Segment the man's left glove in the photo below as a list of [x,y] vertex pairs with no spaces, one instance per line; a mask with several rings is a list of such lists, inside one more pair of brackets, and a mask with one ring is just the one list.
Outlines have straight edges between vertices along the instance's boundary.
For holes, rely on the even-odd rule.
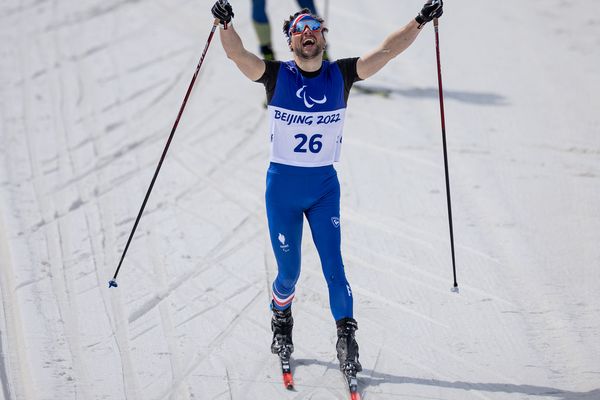
[[439,18],[443,13],[443,0],[427,0],[422,9],[415,19],[418,24],[419,22],[419,30],[425,23],[429,22],[435,18]]
[[229,24],[234,15],[231,5],[225,0],[217,0],[211,10],[213,17],[219,19],[222,25]]

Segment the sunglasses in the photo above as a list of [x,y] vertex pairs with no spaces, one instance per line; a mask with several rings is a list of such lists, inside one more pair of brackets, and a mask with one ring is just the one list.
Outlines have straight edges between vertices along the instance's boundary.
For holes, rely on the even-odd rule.
[[302,14],[295,19],[292,24],[289,31],[291,35],[297,35],[302,34],[307,27],[312,31],[315,32],[321,31],[323,29],[321,23],[309,14]]

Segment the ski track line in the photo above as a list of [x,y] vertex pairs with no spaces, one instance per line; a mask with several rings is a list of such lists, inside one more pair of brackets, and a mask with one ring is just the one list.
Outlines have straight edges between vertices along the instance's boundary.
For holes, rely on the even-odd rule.
[[206,346],[209,349],[201,353],[196,352],[184,373],[178,380],[174,380],[170,389],[156,397],[158,399],[164,399],[170,397],[173,392],[176,392],[183,383],[204,360],[214,352],[217,348],[228,336],[232,330],[239,322],[244,315],[247,309],[254,304],[263,291],[258,291],[254,297],[245,305],[238,312],[234,317],[214,339]]
[[[483,367],[475,362],[456,355],[439,346],[428,344],[423,344],[425,346],[433,351],[466,365],[473,367],[476,369],[483,369],[492,375],[495,376],[504,381],[513,382],[513,379],[499,373],[491,367]],[[389,349],[398,355],[400,358],[421,369],[425,369],[429,372],[433,371],[436,375],[445,378],[448,378],[438,371],[421,365],[421,364],[414,362],[411,358],[407,358],[406,354],[401,354],[393,349]],[[379,359],[382,350],[381,343],[372,340],[367,337],[362,337],[361,340],[372,346],[379,347],[378,358]],[[370,324],[375,324],[384,327],[379,322],[368,318],[368,315],[366,319]],[[374,365],[371,370],[371,378],[376,370],[376,365]],[[479,397],[488,399],[485,395],[480,394]],[[367,386],[364,390],[368,390]],[[368,370],[366,367],[365,372]],[[359,383],[360,381],[360,375],[359,377]]]
[[[345,379],[339,371],[340,370],[333,370],[326,366],[322,373],[318,377],[316,373],[311,373],[311,377],[317,380],[309,382],[304,382],[300,385],[304,388],[308,388],[308,390],[300,390],[302,391],[292,398],[296,400],[306,399],[310,399],[317,395],[322,397],[325,393],[330,398],[336,398],[345,399],[348,397],[347,392],[347,384]],[[301,347],[300,350],[307,356],[314,356],[315,359],[320,359],[316,355],[305,348]],[[338,378],[339,384],[336,383],[334,379],[332,379],[332,374]],[[304,381],[309,378],[304,375],[302,380]],[[307,368],[306,370],[310,373],[311,369]],[[337,362],[335,358],[332,362],[333,363]]]
[[[193,125],[191,125],[187,132],[195,132],[184,137],[182,143],[182,147],[184,151],[190,151],[210,139],[223,134],[223,132],[227,124],[223,123],[219,123],[218,117],[226,118],[228,122],[236,120],[234,116],[230,114],[226,114],[229,110],[225,107],[220,107],[216,106],[211,113],[203,113],[201,117],[194,121]],[[206,152],[208,153],[197,154],[202,157],[209,156],[216,158],[220,156],[221,161],[227,162],[226,158],[223,156]],[[214,120],[217,122],[216,126],[206,127],[207,123]]]
[[439,165],[424,158],[413,156],[403,151],[396,150],[381,146],[376,145],[370,142],[364,141],[360,139],[354,138],[349,138],[343,142],[351,146],[359,148],[362,150],[368,149],[376,152],[386,154],[395,157],[408,160],[412,163],[420,164],[429,168],[437,171],[442,169]]
[[[55,186],[53,192],[62,191],[71,187],[80,182],[87,177],[95,175],[105,170],[113,167],[115,163],[124,157],[128,157],[131,151],[138,148],[144,148],[152,146],[157,142],[162,142],[164,138],[164,134],[161,129],[142,139],[123,144],[120,148],[113,150],[111,154],[99,156],[98,162],[84,171]],[[136,169],[123,172],[121,175],[110,178],[114,181],[123,180],[138,176],[140,171],[147,171],[151,165],[156,166],[157,161],[152,161],[140,166],[138,162]],[[108,187],[110,191],[116,190],[115,186],[111,184]]]
[[[395,301],[390,300],[384,296],[374,293],[367,289],[353,284],[352,291],[360,294],[365,297],[375,300],[381,304],[389,306],[397,309],[404,313],[426,321],[430,323],[446,329],[450,329],[449,326],[414,310]],[[322,276],[322,272],[317,272],[305,267],[304,272],[314,276]]]
[[[497,377],[500,381],[509,382],[515,385],[519,384],[514,382],[514,378],[509,377],[500,373],[492,367],[482,365],[455,354],[439,346],[427,342],[422,344],[425,347],[432,351],[454,360],[464,365],[471,367],[476,370],[484,370],[492,376]],[[373,346],[378,346],[379,348],[377,359],[371,370],[371,378],[372,378],[377,368],[377,363],[381,355],[383,349],[380,345],[381,343],[373,341],[367,337],[360,339]],[[383,330],[384,326],[377,321],[370,319],[367,315],[366,319],[369,323],[379,325]],[[420,364],[416,364],[411,361],[410,363],[416,366],[420,366]],[[405,360],[407,356],[404,354],[403,356]],[[472,384],[474,387],[478,384]],[[401,354],[394,350],[399,355]],[[409,358],[408,361],[413,360]]]
[[[100,292],[106,315],[111,331],[111,338],[115,341],[115,345],[118,351],[121,362],[123,393],[125,399],[139,399],[139,384],[133,371],[133,365],[129,349],[130,345],[128,337],[128,332],[124,332],[124,313],[119,309],[121,300],[119,292],[114,294],[105,290],[100,289]],[[113,254],[106,247],[111,233],[102,228],[104,236],[104,240],[98,236],[90,235],[95,260],[94,264],[99,288],[103,288],[106,283],[106,271],[101,271],[97,265],[116,265],[116,262],[108,263],[104,261],[104,254]],[[112,212],[107,213],[103,213],[99,205],[97,204],[100,221],[111,221],[112,216]],[[119,310],[113,319],[109,310],[115,310]],[[102,218],[104,214],[111,216]]]
[[[406,354],[401,353],[391,348],[381,346],[381,342],[372,340],[368,337],[361,337],[360,340],[366,344],[373,348],[378,348],[378,353],[376,361],[370,371],[372,377],[376,371],[377,363],[380,359],[383,351],[387,355],[390,351],[396,355],[400,359],[404,360],[410,364],[429,373],[444,379],[450,379],[439,371],[423,365],[416,362],[410,358],[407,358]],[[426,345],[432,350],[466,364],[481,368],[481,366],[450,353],[437,346]],[[511,380],[497,373],[489,367],[485,367],[486,370],[494,375],[511,382]],[[381,325],[379,321],[372,320],[367,317],[366,321],[379,326],[383,329],[384,325]],[[317,294],[320,292],[306,285],[304,289]],[[363,394],[367,392],[370,386],[362,386],[362,392]],[[305,269],[310,274],[318,275],[319,273]],[[369,370],[366,365],[363,364],[364,369],[363,374]],[[319,315],[316,312],[312,315]],[[361,377],[359,374],[359,384]],[[485,399],[489,397],[481,397]]]
[[[405,236],[397,231],[389,228],[386,224],[381,221],[377,221],[375,217],[367,219],[354,209],[350,208],[350,215],[344,214],[344,218],[349,217],[350,220],[379,230],[393,235]],[[419,274],[441,282],[444,280],[438,276],[416,268],[412,265],[382,254],[374,252],[368,248],[359,245],[355,248],[360,248],[362,252],[367,252],[374,256],[390,262],[403,264],[406,267]],[[489,293],[488,291],[464,284],[461,284],[461,288],[470,290],[480,295],[492,298],[511,306],[516,306],[512,302]],[[493,262],[498,265],[503,265],[500,261],[486,254],[462,245],[458,245],[457,248],[467,250],[474,255],[482,257],[489,261]],[[432,255],[437,258],[435,249],[426,241],[412,237],[408,238],[412,240],[425,245]],[[352,241],[345,240],[345,242],[352,244]]]
[[[142,399],[139,384],[131,353],[131,342],[129,336],[129,330],[127,318],[124,311],[123,302],[120,289],[109,293],[105,290],[101,290],[104,304],[109,300],[113,318],[107,311],[107,318],[111,323],[115,343],[121,362],[123,393],[124,398],[128,400]],[[98,198],[95,202],[100,220],[100,224],[103,235],[102,241],[91,234],[92,239],[96,244],[97,254],[104,255],[110,255],[108,259],[109,263],[104,262],[103,265],[117,265],[117,255],[112,246],[116,243],[115,224],[114,217],[116,208],[111,196],[106,196],[107,201],[100,203]],[[92,103],[92,113],[91,132],[93,132],[93,138],[94,148],[98,157],[105,153],[102,138],[102,133],[98,132],[99,122],[99,117],[107,113],[101,110],[95,102],[98,97],[94,95],[94,85],[89,85],[92,92],[89,98]],[[100,184],[112,179],[109,174],[111,169],[103,168],[93,171],[93,176],[98,177]],[[117,64],[118,57],[114,53],[114,46],[109,46],[106,52],[114,72],[119,70]],[[98,275],[98,283],[99,287],[105,286],[106,278]],[[117,24],[118,16],[114,20],[115,27],[110,31],[114,33],[118,31]],[[110,183],[106,186],[110,188],[109,193],[116,189]],[[127,118],[123,117],[119,120],[129,122]],[[120,107],[121,114],[126,114]],[[123,83],[119,82],[118,87]]]
[[[236,143],[222,156],[217,156],[209,152],[198,153],[195,149],[194,145],[197,140],[192,142],[183,151],[192,155],[194,160],[201,159],[205,159],[209,156],[214,162],[213,167],[203,174],[198,174],[195,169],[190,166],[185,158],[177,155],[174,156],[176,160],[191,173],[202,180],[212,183],[216,183],[211,177],[216,172],[231,172],[227,177],[235,179],[239,182],[242,182],[234,176],[240,169],[240,163],[245,163],[243,159],[232,165],[237,155],[250,146],[251,140],[249,139],[263,122],[264,118],[264,111],[262,111],[250,128],[246,128],[247,133],[242,136],[240,140]],[[227,196],[230,200],[235,202],[236,196]],[[214,185],[215,190],[220,190],[218,183]],[[178,197],[182,197],[187,192],[183,191]],[[250,116],[254,113],[248,113],[244,116]],[[193,184],[191,191],[195,186]],[[241,206],[240,202],[236,203]]]
[[[131,353],[131,345],[129,337],[129,323],[124,311],[123,302],[120,290],[114,290],[110,295],[111,307],[113,314],[115,330],[115,338],[121,361],[123,376],[124,395],[126,400],[131,400],[142,399],[140,388]],[[104,217],[102,220],[106,221],[104,232],[106,234],[103,242],[105,254],[112,254],[114,249],[110,247],[110,243],[115,243],[114,229],[112,212],[103,213]]]
[[[436,292],[441,295],[447,296],[449,298],[455,298],[453,293],[448,290],[443,290],[438,287],[423,281],[416,280],[405,274],[400,273],[391,268],[381,268],[374,266],[374,264],[366,260],[362,259],[358,256],[354,254],[349,254],[347,250],[343,260],[349,261],[349,264],[354,264],[358,265],[362,268],[370,269],[374,272],[384,275],[391,275],[395,278],[398,278],[398,281],[407,283],[412,283],[413,288],[415,285],[425,287],[430,291]],[[396,264],[402,264],[401,262]]]
[[77,300],[73,299],[72,290],[73,285],[72,278],[72,274],[66,273],[63,262],[64,258],[63,248],[65,241],[65,236],[69,235],[60,229],[59,222],[50,225],[46,230],[45,235],[51,272],[50,277],[52,286],[63,328],[65,330],[64,337],[67,343],[71,356],[74,387],[77,397],[89,398],[90,394],[86,391],[90,386],[88,376],[83,362],[84,358],[81,351],[81,346],[79,338],[79,324],[77,316]]
[[[242,382],[247,384],[244,390],[244,393],[254,393],[254,389],[257,384],[263,384],[268,383],[261,371],[264,371],[264,366],[270,364],[269,359],[273,356],[270,352],[267,354],[262,352],[256,353],[260,358],[255,363],[254,361],[252,370],[245,369],[244,372],[248,372],[248,376],[254,376],[254,379],[232,378],[229,374],[228,359],[220,354],[215,354],[213,357],[217,358],[224,366],[226,371],[226,380],[230,399],[234,399],[231,384],[236,383]],[[279,384],[279,380],[276,381],[272,379],[270,383],[273,385]],[[239,367],[240,364],[234,361],[234,368]],[[221,395],[215,395],[212,399],[218,399]],[[223,378],[219,375],[217,376],[213,376],[210,378]],[[248,319],[248,320],[258,325],[255,321]],[[207,376],[205,375],[194,375],[197,376]]]
[[[174,381],[185,381],[182,379],[183,371],[182,363],[177,344],[175,343],[177,335],[174,327],[172,315],[171,306],[168,302],[160,302],[158,306],[161,324],[167,343],[172,376]],[[157,253],[158,244],[153,234],[151,233],[147,236],[151,262],[153,265],[154,277],[159,290],[166,291],[168,286],[167,281],[167,275],[164,264]],[[187,386],[182,384],[178,386],[178,390],[173,392],[170,398],[178,400],[190,400],[190,394]]]
[[[166,143],[168,136],[169,130],[168,126],[171,121],[160,121],[160,128],[154,128],[155,132],[151,135],[143,136],[139,139],[126,143],[108,155],[100,155],[98,163],[54,188],[56,190],[63,190],[91,175],[99,174],[99,171],[112,166],[115,161],[128,156],[131,151],[138,148],[142,149],[150,146],[154,146],[155,142]],[[165,99],[168,93],[172,91],[176,88],[183,73],[182,71],[165,90],[145,107],[143,111],[139,111],[135,113],[127,113],[128,117],[120,122],[119,127],[128,125],[139,120],[144,120],[146,114],[154,109],[154,107],[159,105],[161,100]],[[138,95],[132,97],[130,96],[123,101],[119,97],[114,105],[102,110],[102,114],[109,112],[113,108],[120,109],[127,108],[134,99],[140,96]],[[137,176],[141,170],[147,170],[150,165],[156,166],[156,161],[152,161],[139,167],[132,171],[127,171],[121,176]],[[202,124],[217,117],[211,113],[199,123]],[[127,73],[122,71],[116,75],[119,82],[119,87],[124,87],[120,77]],[[117,64],[111,50],[113,47],[109,47],[108,52],[113,60],[113,66]],[[112,185],[109,190],[116,190]],[[118,177],[113,179],[118,180]]]
[[[346,249],[344,259],[353,260],[367,267],[383,273],[391,273],[405,280],[408,280],[425,286],[440,293],[450,293],[450,292],[438,289],[438,286],[415,280],[405,275],[400,275],[392,269],[384,269],[373,266],[371,262],[360,257],[359,253],[366,253],[387,263],[403,266],[402,268],[423,276],[446,286],[447,280],[438,276],[419,269],[412,264],[384,254],[376,252],[353,240],[345,239]],[[503,298],[491,293],[487,290],[480,289],[469,285],[460,284],[461,291],[466,289],[484,298],[490,298],[503,303],[512,307],[516,307],[516,304]],[[357,248],[359,251],[352,251]]]
[[[402,354],[393,347],[386,347],[386,351],[390,352],[395,354],[398,358],[403,360],[414,367],[418,368],[422,370],[431,376],[439,377],[439,379],[448,382],[455,382],[457,378],[448,375],[441,372],[436,369],[419,362],[411,358],[406,356],[406,354]],[[484,400],[492,400],[494,399],[480,392],[473,388],[471,390],[474,395]],[[473,384],[474,388],[477,385]]]
[[[114,243],[113,218],[114,213],[112,202],[104,206],[110,211],[104,212],[99,200],[103,193],[95,193],[92,203],[93,209],[89,207],[84,208],[85,218],[92,254],[92,259],[98,287],[104,289],[108,274],[107,267],[117,265],[113,249],[108,250],[109,243]],[[113,340],[121,361],[121,375],[123,395],[126,399],[139,398],[140,391],[129,350],[130,346],[127,334],[123,334],[123,313],[119,312],[115,319],[111,318],[110,310],[119,308],[120,294],[117,300],[111,291],[99,289],[109,329],[109,338]],[[101,97],[97,95],[94,84],[83,85],[81,76],[90,76],[94,75],[80,59],[77,63],[83,107],[89,108],[89,112],[82,112],[86,117],[82,117],[82,123],[90,137],[93,152],[96,159],[102,152],[102,133],[99,128],[103,125],[99,118],[97,99]],[[107,180],[102,178],[108,170],[103,169],[89,174],[94,178],[96,190],[100,187],[100,183]],[[109,192],[115,190],[114,186],[108,184]],[[105,254],[114,256],[108,257],[110,262],[106,262]],[[93,234],[97,231],[101,234]],[[112,56],[109,49],[108,54]]]
[[[263,213],[256,211],[258,207],[262,208],[265,205],[259,202],[252,196],[252,192],[248,190],[241,191],[241,187],[237,186],[236,194],[233,193],[222,184],[210,178],[201,175],[197,175],[199,178],[190,188],[181,193],[176,196],[176,203],[185,196],[190,194],[197,190],[201,190],[205,187],[198,188],[201,182],[206,184],[215,191],[247,213],[258,221],[263,218]],[[239,198],[240,193],[247,194],[246,199],[250,199],[255,207],[249,207],[247,203],[237,199]],[[206,218],[194,210],[189,210],[182,207],[178,206],[181,210],[197,215],[201,220]],[[176,159],[180,164],[189,170],[184,160],[177,158]],[[243,182],[235,178],[234,174],[228,176],[236,181],[241,185]]]
[[[206,271],[215,267],[220,260],[226,258],[237,251],[241,249],[243,244],[248,242],[244,240],[236,242],[232,248],[224,253],[216,254],[229,243],[236,233],[243,225],[247,224],[250,218],[246,217],[227,235],[209,251],[197,266],[186,273],[181,275],[170,284],[166,292],[161,291],[154,297],[141,307],[131,313],[129,319],[130,324],[150,311],[184,284],[192,281]],[[256,235],[257,231],[253,231],[250,235]],[[204,266],[203,268],[199,269],[200,266]]]
[[[32,399],[36,398],[33,381],[29,373],[30,369],[25,342],[24,328],[15,287],[15,279],[13,273],[13,266],[9,243],[2,213],[0,209],[0,261],[3,265],[0,269],[0,293],[2,301],[2,315],[5,322],[4,326],[6,330],[0,336],[0,350],[2,350],[3,339],[6,339],[7,348],[10,349],[10,353],[1,352],[0,363],[0,378],[2,378],[2,392],[5,400],[18,399]],[[4,363],[8,360],[8,365]]]
[[[256,377],[253,379],[231,379],[231,377],[227,376],[227,380],[230,396],[232,396],[231,387],[231,382],[242,382],[249,383],[250,387],[245,390],[246,393],[252,393],[252,389],[258,384],[265,384],[265,378],[261,371],[263,371],[265,366],[272,355],[270,354],[263,353],[262,359],[255,363],[254,372],[250,372],[250,375]],[[222,362],[228,372],[227,364],[228,365],[227,359],[217,353],[216,357]],[[261,329],[265,326],[251,318],[246,318],[245,319]],[[224,299],[220,301],[229,309],[237,313],[237,309],[233,306],[229,305]],[[258,300],[262,291],[260,289],[253,300]],[[272,385],[279,384],[280,380],[272,380]],[[236,361],[234,367],[240,366]],[[239,314],[244,315],[245,311]],[[215,395],[215,399],[219,397]]]
[[[243,150],[247,148],[251,143],[250,137],[256,134],[256,128],[263,123],[265,111],[258,113],[258,117],[251,127],[245,129],[245,134],[241,135],[240,139],[220,157],[226,161],[215,166],[205,174],[210,178],[216,171],[220,171],[220,169],[223,164],[229,164],[235,160],[235,156]],[[247,113],[243,114],[240,118],[245,121],[247,117],[256,114],[251,108]]]
[[[167,311],[171,309],[163,300],[169,294],[174,293],[174,289],[167,289],[166,278],[164,268],[164,264],[157,260],[159,257],[154,250],[158,246],[150,245],[155,269],[156,275],[161,276],[158,286],[163,288],[155,298],[151,308],[158,304],[163,323],[162,325],[165,332],[171,357],[175,357],[175,360],[171,359],[173,376],[174,382],[181,382],[170,396],[178,399],[183,398],[190,398],[189,390],[184,391],[182,383],[187,379],[182,376],[183,372],[181,359],[177,356],[178,351],[173,339],[176,335],[170,315]],[[225,300],[210,293],[206,296],[215,299],[217,304],[213,307],[205,309],[177,325],[178,328],[185,322],[187,322],[203,314],[207,311],[216,307],[224,305],[235,311],[235,307],[230,306]],[[251,288],[256,288],[256,282],[246,282],[249,284],[241,290],[244,291]],[[218,261],[210,262],[210,268],[202,269],[205,271],[219,265]],[[195,284],[193,280],[184,279],[183,282],[188,282]],[[202,292],[206,292],[205,288],[201,288]],[[149,311],[151,307],[144,307]],[[255,232],[250,235],[255,237]],[[234,246],[234,248],[239,248],[239,246]],[[230,256],[230,252],[225,256]],[[166,312],[164,308],[169,308]],[[156,244],[155,240],[151,241]],[[158,262],[161,266],[157,266]],[[191,305],[195,305],[192,301]],[[247,241],[242,240],[242,243]]]
[[343,212],[343,218],[360,225],[366,226],[391,235],[401,237],[408,241],[416,243],[426,248],[431,251],[435,250],[432,244],[427,240],[416,237],[397,229],[395,229],[378,220],[373,216],[367,216],[355,209],[349,206],[345,206]]
[[[15,315],[15,311],[18,307],[18,300],[15,295],[18,289],[14,280],[12,259],[6,226],[2,210],[8,210],[11,199],[5,204],[3,200],[7,197],[0,196],[0,266],[0,298],[1,302],[0,313],[0,388],[0,400],[13,400],[11,393],[14,391],[11,386],[16,386],[20,391],[22,387],[27,388],[31,386],[23,382],[31,382],[22,375],[21,367],[25,361],[23,357],[21,344],[15,342],[23,339],[22,332],[22,322],[16,317],[20,315],[20,311]],[[0,150],[0,171],[9,171],[10,164],[5,151]],[[8,117],[6,111],[3,106],[0,110],[0,132],[8,132],[6,121]],[[0,173],[0,182],[9,181],[10,173]],[[14,353],[8,353],[7,348],[16,349]],[[4,96],[4,90],[0,88],[0,93]]]
[[[32,177],[31,181],[34,191],[36,203],[43,221],[47,222],[52,221],[43,234],[51,271],[51,285],[55,296],[54,300],[58,309],[62,324],[59,329],[65,329],[65,338],[72,362],[76,359],[76,368],[81,358],[70,339],[77,335],[77,330],[74,326],[69,311],[69,306],[64,294],[65,286],[56,278],[64,274],[58,265],[62,265],[60,241],[55,239],[60,235],[54,215],[56,209],[51,199],[46,196],[44,175],[38,151],[35,147],[36,140],[31,137],[33,131],[25,125],[25,138],[27,146]],[[31,103],[33,91],[30,79],[24,76],[23,81],[24,120],[27,121],[27,117],[34,114],[31,110],[38,112],[37,107]],[[32,65],[25,61],[27,56],[22,52],[20,60],[22,65]],[[35,53],[44,58],[44,53],[39,50],[40,43],[37,43]],[[21,71],[26,72],[28,68],[24,67]]]
[[[171,307],[168,302],[159,301],[157,304],[160,318],[160,325],[167,343],[167,347],[169,352],[169,362],[171,366],[171,372],[174,377],[180,376],[182,372],[182,362],[179,356],[175,342],[176,335],[173,323]],[[183,70],[174,76],[163,90],[141,109],[135,106],[135,112],[128,111],[133,100],[140,95],[148,92],[148,88],[144,88],[126,98],[124,102],[119,102],[119,110],[125,110],[127,116],[134,115],[127,121],[141,119],[157,105],[166,98],[167,94],[171,92],[178,84],[183,74]],[[164,265],[160,260],[155,250],[158,248],[154,235],[150,232],[146,237],[149,244],[150,252],[150,261],[153,267],[155,281],[158,290],[167,290],[166,273]],[[119,87],[125,87],[121,81],[121,77],[130,75],[123,72],[118,58],[110,51],[111,60],[117,74]],[[171,397],[186,400],[190,399],[189,392],[180,386],[180,390]],[[135,152],[137,169],[132,176],[138,176],[140,169],[139,152]],[[141,393],[137,385],[137,381],[132,381],[136,383],[135,392],[136,397],[140,399]],[[131,340],[128,332],[126,345],[130,347]],[[142,144],[145,141],[151,143],[148,137],[141,139]],[[129,317],[127,321],[128,326],[132,323]],[[151,90],[158,84],[153,84],[149,88]],[[146,63],[145,67],[149,67],[153,63]],[[158,82],[159,86],[163,86],[163,82]],[[125,319],[123,314],[121,321]],[[154,305],[149,310],[154,308]]]
[[227,392],[229,396],[229,400],[233,400],[231,385],[231,381],[228,368],[225,368],[226,372],[226,378],[227,388]]
[[[408,228],[421,234],[428,236],[428,238],[417,238],[413,235],[411,235],[398,229],[394,229],[384,222],[378,216],[371,214],[368,217],[357,209],[347,206],[344,209],[343,217],[359,224],[367,226],[395,236],[399,236],[422,245],[431,251],[435,250],[431,241],[435,241],[449,246],[449,238],[438,235],[431,234],[413,227],[405,223],[403,225]],[[465,251],[484,258],[499,265],[503,264],[497,259],[476,249],[463,245],[459,243],[455,243],[457,249],[461,249]]]
[[[228,257],[243,248],[243,245],[249,242],[243,239],[234,244],[230,250],[212,258],[204,258],[201,263],[189,272],[181,275],[170,284],[166,290],[160,292],[135,311],[130,314],[129,323],[132,323],[153,309],[172,294],[182,285],[188,283],[195,284],[194,280],[203,273],[213,268],[221,266],[220,260]],[[224,302],[224,300],[215,296],[213,293],[206,292],[206,288],[201,288],[206,296],[210,298],[217,298],[220,302]],[[262,230],[250,232],[248,239],[255,236]],[[247,282],[249,286],[255,286],[256,282]],[[224,268],[227,273],[231,275],[231,272]],[[198,269],[199,266],[205,266],[201,270]],[[203,312],[209,311],[205,309]]]
[[[205,265],[207,267],[202,269],[197,276],[202,273],[216,267],[219,267],[229,274],[232,274],[220,261],[230,256],[241,249],[246,245],[252,243],[247,239],[251,239],[263,231],[262,228],[247,235],[241,238],[231,246],[230,250],[215,256],[212,256],[228,243],[244,225],[246,221],[251,222],[251,215],[241,222],[239,226],[233,229],[237,232],[232,232],[229,237],[224,238],[225,242],[217,244],[214,248],[209,251],[200,264],[193,269],[192,273],[197,270],[199,266]],[[205,287],[197,287],[207,298],[215,300],[217,304],[201,310],[177,325],[178,327],[191,320],[218,306],[224,305],[229,308],[228,303],[222,298],[217,296],[211,291],[207,291]],[[179,282],[189,281],[193,285],[198,286],[195,280],[190,279],[191,274],[185,274],[183,278],[177,278],[171,287],[177,287]],[[235,279],[242,280],[248,284],[243,289],[252,287],[256,287],[256,282],[249,281],[235,275]],[[184,236],[184,243],[189,253],[193,246]],[[168,292],[174,292],[176,289],[168,289]],[[236,310],[232,306],[231,310]],[[203,218],[201,215],[197,218]],[[193,301],[191,304],[194,305]]]
[[[237,312],[237,309],[229,304],[228,305],[227,299],[214,295],[207,295],[206,297],[211,300],[215,301],[216,304],[207,307],[201,310],[197,313],[178,323],[175,327],[180,328],[188,322],[199,317],[209,311],[219,307],[223,307],[235,312]],[[240,288],[237,294],[238,295],[244,294],[247,290],[253,289],[260,290],[260,287],[256,283],[252,283]],[[201,287],[194,283],[190,283],[200,290],[207,290],[203,287]],[[255,321],[250,321],[254,326],[262,327],[262,325]],[[193,308],[199,308],[192,303],[187,305]],[[218,284],[227,281],[224,280]]]
[[[378,364],[381,358],[383,347],[379,346],[376,358],[370,371],[369,377],[370,381],[374,379],[374,374],[377,370]],[[364,400],[367,398],[368,394],[370,394],[369,390],[369,386],[368,386],[363,389],[361,394],[363,395],[360,397]]]
[[[382,347],[381,342],[372,340],[368,337],[360,337],[361,342],[374,348],[378,348],[378,353],[376,361],[370,369],[364,364],[363,374],[370,370],[371,378],[377,371],[377,363],[380,359],[383,352],[387,355],[391,353],[411,365],[425,371],[429,374],[445,379],[452,383],[452,378],[435,369],[416,362],[411,358],[391,347]],[[463,359],[448,352],[439,347],[426,345],[431,349],[456,360],[464,364],[471,365],[481,369],[481,366],[467,360]],[[492,374],[508,381],[513,381],[497,373],[489,367],[484,368]],[[360,393],[364,396],[369,390],[369,386],[362,385]],[[365,320],[372,324],[378,325],[383,328],[379,321],[372,320],[367,317]],[[479,398],[490,400],[490,398],[482,394],[476,394]],[[319,292],[308,286],[304,289],[315,293]],[[362,376],[359,373],[359,385]],[[312,315],[318,315],[318,312]],[[306,386],[313,386],[311,385],[303,385]]]
[[[395,350],[386,347],[386,355],[388,351],[393,352],[398,358],[406,361],[410,364],[435,375],[441,377],[445,377],[445,375],[438,371],[434,370],[429,367],[422,366],[409,359],[406,358],[406,354],[402,354]],[[372,340],[367,337],[361,337],[360,341],[368,344],[373,348],[378,348],[378,356],[377,360],[379,360],[381,354],[383,349],[380,342]],[[305,286],[304,289],[314,293],[318,294],[321,292],[314,289],[309,286]],[[383,327],[378,321],[373,321],[367,317],[366,320],[371,323]],[[309,274],[320,275],[320,273],[314,272],[308,269],[303,270],[309,273]],[[371,376],[376,372],[375,366],[371,368]],[[368,386],[363,386],[360,391],[364,391],[368,390]],[[364,368],[363,373],[367,371],[366,365],[363,365]],[[325,321],[325,318],[319,317],[318,318]],[[314,313],[313,316],[318,316],[318,313]],[[360,374],[359,377],[358,375],[360,385]],[[420,313],[416,315],[421,316]],[[345,384],[345,380],[343,383]]]
[[[51,273],[51,282],[60,305],[60,311],[67,333],[67,339],[73,360],[73,370],[76,375],[75,383],[76,397],[90,398],[91,394],[87,389],[92,387],[89,378],[89,374],[86,368],[80,340],[78,313],[78,296],[73,294],[74,288],[73,274],[66,271],[64,262],[65,258],[75,252],[69,248],[72,242],[68,223],[62,226],[62,220],[58,218],[55,231],[58,235],[58,240],[55,247],[60,253],[55,255],[56,259],[61,264],[56,264],[51,261],[51,270],[58,265],[62,267]],[[77,67],[73,72],[73,63],[65,63],[63,67],[55,69],[58,79],[52,79],[53,83],[54,98],[58,98],[59,102],[54,102],[55,107],[54,130],[58,144],[59,170],[66,170],[60,165],[68,165],[67,175],[72,176],[77,170],[69,149],[71,142],[69,135],[72,129],[68,121],[65,108],[66,81],[73,75],[79,76]],[[55,56],[66,53],[62,51],[57,31],[53,31],[52,36]],[[79,201],[85,203],[88,199],[83,195],[79,182],[75,186]],[[53,17],[59,16],[58,2],[53,1]],[[69,68],[68,79],[65,78],[66,68]],[[71,212],[71,208],[67,213]]]

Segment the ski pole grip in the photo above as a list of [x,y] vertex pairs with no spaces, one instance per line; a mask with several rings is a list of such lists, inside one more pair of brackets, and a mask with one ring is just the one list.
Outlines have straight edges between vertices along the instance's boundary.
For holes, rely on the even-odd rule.
[[437,28],[439,23],[438,22],[438,18],[434,18],[433,20],[433,24],[435,28]]
[[[228,23],[226,22],[224,22],[223,27],[224,25],[224,30],[227,30],[228,28]],[[224,5],[229,4],[228,0],[221,0]]]
[[[214,27],[215,26],[220,26],[218,25],[222,22],[221,21],[219,18],[215,18],[215,22],[213,22]],[[224,5],[230,3],[226,0],[220,0],[220,3]],[[223,29],[227,30],[227,22],[223,22]]]

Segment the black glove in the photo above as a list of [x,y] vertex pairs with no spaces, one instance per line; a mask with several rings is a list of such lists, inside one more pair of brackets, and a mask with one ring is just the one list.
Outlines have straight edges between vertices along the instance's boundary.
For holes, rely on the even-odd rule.
[[225,0],[217,0],[211,10],[213,17],[219,19],[222,25],[229,24],[234,15],[231,5]]
[[439,18],[443,13],[443,0],[427,0],[422,9],[415,19],[418,24],[419,22],[419,30],[425,23],[429,22],[435,18]]

